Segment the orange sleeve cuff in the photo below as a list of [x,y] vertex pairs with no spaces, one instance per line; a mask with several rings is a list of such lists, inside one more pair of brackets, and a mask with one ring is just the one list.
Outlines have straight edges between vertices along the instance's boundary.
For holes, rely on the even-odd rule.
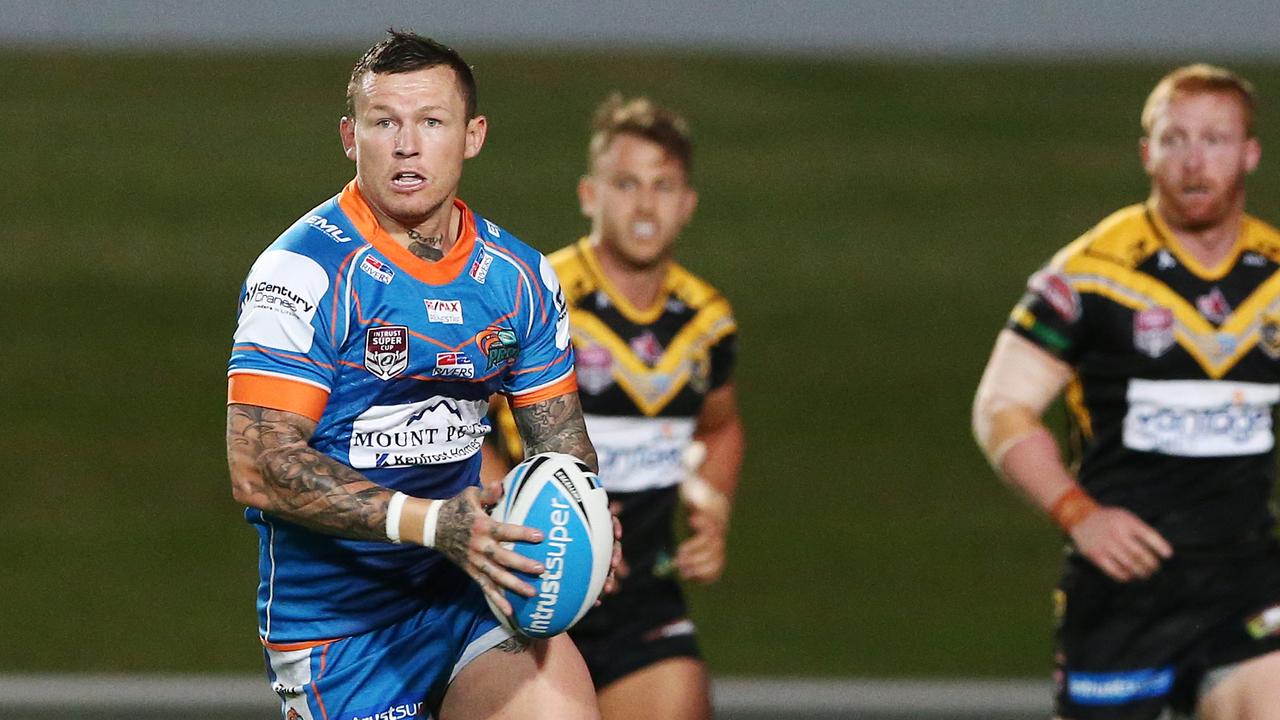
[[236,373],[228,377],[228,404],[238,403],[297,413],[318,422],[326,405],[329,394],[326,390],[303,382],[283,378],[245,373]]
[[525,407],[577,391],[576,372],[571,372],[560,380],[531,392],[524,394],[511,396],[510,405],[513,408]]

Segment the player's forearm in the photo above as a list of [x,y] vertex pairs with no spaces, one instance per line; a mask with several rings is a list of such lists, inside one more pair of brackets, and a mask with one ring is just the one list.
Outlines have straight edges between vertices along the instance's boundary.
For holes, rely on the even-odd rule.
[[543,452],[561,452],[577,457],[588,465],[594,472],[598,472],[598,460],[596,452],[587,432],[579,398],[575,391],[526,406],[512,408],[512,413],[524,442],[526,457]]
[[713,488],[731,502],[736,492],[745,450],[745,435],[740,419],[736,417],[715,428],[698,432],[693,439],[703,443],[706,449],[706,460],[697,473]]
[[234,495],[237,501],[310,528],[336,535],[361,539],[387,540],[386,513],[393,492],[372,482],[353,469],[311,448],[307,443],[315,424],[297,415],[248,405],[231,405],[228,413],[227,446]]

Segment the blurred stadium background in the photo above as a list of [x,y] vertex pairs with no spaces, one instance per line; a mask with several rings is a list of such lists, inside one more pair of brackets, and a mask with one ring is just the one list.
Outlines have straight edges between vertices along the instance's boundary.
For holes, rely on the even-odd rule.
[[[743,332],[738,376],[750,443],[725,580],[692,596],[711,668],[742,698],[757,677],[844,681],[833,693],[870,693],[850,678],[981,679],[1007,698],[1048,689],[1050,596],[1059,549],[1054,531],[995,480],[968,437],[969,400],[992,340],[1029,272],[1111,209],[1143,198],[1147,186],[1137,161],[1138,110],[1151,85],[1172,65],[1200,59],[1223,63],[1248,75],[1261,91],[1259,131],[1265,148],[1280,140],[1280,40],[1262,32],[1264,4],[1240,1],[1146,12],[1131,6],[1000,2],[834,2],[690,4],[611,10],[586,3],[473,3],[440,9],[404,2],[290,4],[6,1],[0,4],[0,131],[5,139],[0,317],[12,345],[0,377],[0,449],[9,469],[0,516],[0,665],[11,699],[39,687],[67,702],[83,694],[75,677],[217,675],[230,682],[262,671],[253,618],[254,536],[230,496],[222,447],[225,369],[238,286],[255,255],[301,213],[334,193],[353,173],[336,140],[346,77],[358,53],[393,23],[454,43],[475,66],[491,137],[465,174],[462,195],[478,209],[547,252],[584,232],[574,196],[591,108],[609,92],[645,93],[688,114],[695,128],[700,209],[681,246],[682,259],[733,299]],[[1249,199],[1255,215],[1280,222],[1280,170],[1265,158]]]

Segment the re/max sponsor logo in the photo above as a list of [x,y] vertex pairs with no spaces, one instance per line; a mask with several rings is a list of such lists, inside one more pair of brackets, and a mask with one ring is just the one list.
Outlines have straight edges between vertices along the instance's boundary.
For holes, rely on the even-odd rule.
[[351,242],[352,238],[346,236],[340,227],[331,223],[325,218],[319,215],[311,215],[303,219],[304,223],[323,232],[336,242],[341,243]]
[[360,713],[351,716],[350,720],[402,720],[406,718],[416,717],[423,713],[423,701],[411,703],[406,703],[390,706],[384,710],[368,714]]
[[564,559],[568,545],[574,541],[567,528],[571,518],[570,505],[561,502],[559,498],[553,497],[551,503],[553,509],[550,515],[552,526],[546,537],[546,544],[548,551],[543,561],[546,570],[540,577],[538,601],[531,616],[530,630],[537,632],[544,632],[548,630],[557,610],[557,604],[561,590],[560,581],[564,572]]
[[266,281],[261,281],[247,288],[244,303],[254,303],[266,305],[275,305],[291,311],[296,311],[300,309],[304,312],[312,312],[316,306],[286,286]]

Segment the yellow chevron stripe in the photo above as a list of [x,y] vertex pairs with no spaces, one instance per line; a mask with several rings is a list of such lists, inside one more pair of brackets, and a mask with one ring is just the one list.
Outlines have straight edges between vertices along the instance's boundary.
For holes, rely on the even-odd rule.
[[[1222,378],[1258,341],[1261,314],[1280,302],[1280,273],[1275,274],[1261,285],[1216,329],[1191,303],[1164,284],[1145,274],[1106,261],[1076,256],[1066,262],[1064,269],[1077,292],[1098,294],[1131,309],[1140,311],[1156,306],[1168,308],[1175,317],[1174,337],[1213,379]],[[1221,340],[1224,336],[1230,339],[1230,352],[1224,353]]]

